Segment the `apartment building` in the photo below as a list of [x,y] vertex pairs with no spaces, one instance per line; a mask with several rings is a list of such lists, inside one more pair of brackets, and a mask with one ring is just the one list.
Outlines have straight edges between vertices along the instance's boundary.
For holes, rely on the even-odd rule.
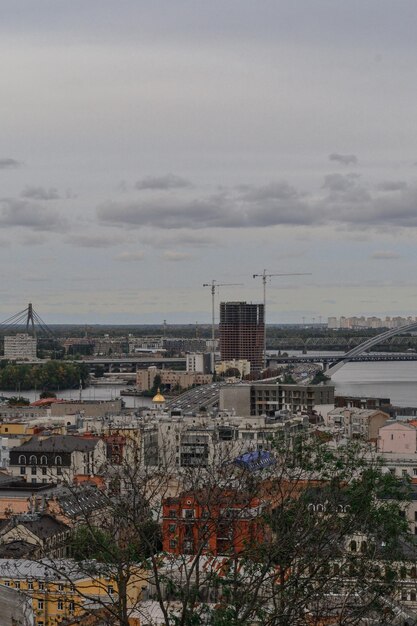
[[13,476],[24,478],[27,482],[38,483],[72,481],[76,475],[95,475],[99,472],[106,460],[106,443],[98,437],[79,437],[71,435],[57,435],[44,438],[35,436],[21,445],[10,450],[10,471]]
[[37,358],[37,341],[35,337],[33,337],[27,333],[17,333],[19,334],[4,337],[4,358],[12,360],[33,360]]
[[172,389],[176,387],[183,389],[187,389],[190,387],[208,384],[212,381],[212,375],[195,371],[159,370],[154,365],[144,370],[138,370],[136,373],[136,385],[139,391],[148,391],[153,388],[155,377],[159,375],[161,379],[161,384],[165,388]]
[[223,490],[219,488],[215,493],[202,490],[191,492],[186,492],[175,498],[164,498],[163,503],[163,514],[162,529],[163,551],[176,555],[210,554],[211,556],[230,555],[238,555],[252,546],[254,548],[263,542],[270,535],[270,531],[265,522],[264,513],[265,505],[260,499],[236,490]]
[[374,410],[370,409],[361,409],[353,407],[349,408],[345,407],[343,408],[337,408],[331,411],[327,415],[327,425],[329,429],[348,439],[359,439],[376,442],[378,438],[380,428],[385,425],[390,416],[379,409]]
[[316,405],[334,405],[334,385],[289,385],[278,383],[255,383],[251,384],[228,385],[220,388],[219,406],[220,410],[231,411],[235,410],[237,414],[259,416],[263,415],[272,416],[281,411],[287,411],[293,414],[301,412],[311,413]]

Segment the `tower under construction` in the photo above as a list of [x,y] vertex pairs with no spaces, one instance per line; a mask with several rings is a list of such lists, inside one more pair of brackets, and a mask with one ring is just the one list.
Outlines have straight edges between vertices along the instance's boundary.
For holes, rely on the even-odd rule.
[[264,322],[264,305],[241,302],[222,302],[220,305],[220,346],[221,360],[226,361],[236,359],[245,359],[251,362],[251,371],[261,371],[263,364]]

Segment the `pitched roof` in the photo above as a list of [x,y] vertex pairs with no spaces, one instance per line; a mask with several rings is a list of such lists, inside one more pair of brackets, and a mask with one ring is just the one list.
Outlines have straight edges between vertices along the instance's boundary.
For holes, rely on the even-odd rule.
[[46,438],[42,438],[35,436],[21,445],[11,449],[11,451],[44,452],[66,452],[70,453],[77,451],[87,452],[93,450],[96,446],[100,438],[95,438],[91,437],[87,438],[79,437],[72,435],[56,435]]

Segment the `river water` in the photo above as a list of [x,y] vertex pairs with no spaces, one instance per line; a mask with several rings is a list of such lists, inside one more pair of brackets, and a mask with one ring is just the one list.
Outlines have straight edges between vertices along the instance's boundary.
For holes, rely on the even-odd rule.
[[[347,363],[332,376],[332,381],[335,385],[335,395],[345,395],[361,397],[374,397],[389,398],[394,405],[403,406],[417,407],[417,361],[388,362],[362,362]],[[308,351],[308,355],[317,355],[342,356],[343,352]],[[286,351],[292,355],[301,355],[301,351]]]

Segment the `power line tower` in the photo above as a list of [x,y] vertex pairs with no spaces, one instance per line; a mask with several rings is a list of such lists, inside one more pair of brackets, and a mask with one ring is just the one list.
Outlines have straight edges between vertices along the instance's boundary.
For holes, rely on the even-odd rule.
[[215,373],[215,296],[216,288],[227,286],[242,286],[242,283],[219,283],[214,279],[209,283],[204,283],[202,287],[210,287],[211,291],[212,301],[212,372]]
[[298,276],[302,276],[311,275],[311,273],[268,273],[265,268],[261,274],[253,274],[253,278],[262,278],[263,286],[263,294],[264,316],[264,356],[263,360],[264,370],[266,367],[266,288],[267,280],[273,277]]

